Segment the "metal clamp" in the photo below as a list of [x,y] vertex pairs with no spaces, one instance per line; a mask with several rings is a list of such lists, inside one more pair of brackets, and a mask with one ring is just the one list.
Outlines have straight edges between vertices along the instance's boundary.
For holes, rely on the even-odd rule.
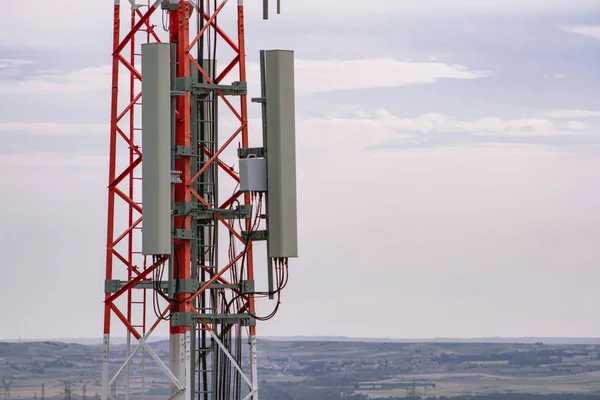
[[197,239],[197,235],[195,231],[191,230],[181,229],[175,229],[174,236],[172,237],[176,239],[191,240]]
[[264,158],[266,153],[265,149],[262,147],[258,147],[256,148],[238,148],[238,157],[241,158],[246,158],[252,156],[259,158]]
[[242,238],[247,241],[247,240],[256,241],[262,241],[267,240],[268,236],[268,232],[265,230],[261,230],[257,231],[243,231],[242,234]]
[[176,203],[173,209],[173,216],[189,216],[193,218],[205,220],[213,218],[216,213],[224,219],[247,219],[252,217],[252,205],[239,205],[238,207],[231,209],[219,209],[203,207],[199,207],[194,203],[189,202],[187,203]]
[[172,91],[173,95],[177,95],[180,93],[185,93],[190,92],[194,94],[207,94],[214,90],[218,90],[225,95],[247,95],[247,82],[235,81],[230,85],[226,85],[198,82],[189,77],[181,77],[176,79],[175,84],[175,90]]
[[171,183],[182,183],[182,181],[180,177],[182,173],[182,171],[178,170],[172,170],[171,173]]

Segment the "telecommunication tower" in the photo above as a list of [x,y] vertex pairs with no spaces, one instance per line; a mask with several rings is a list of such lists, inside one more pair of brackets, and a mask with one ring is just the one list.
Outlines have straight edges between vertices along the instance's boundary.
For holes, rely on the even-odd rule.
[[6,400],[10,400],[11,395],[10,394],[10,388],[13,382],[13,378],[12,377],[7,379],[4,375],[2,378],[2,381],[4,389],[4,399]]
[[72,396],[71,386],[71,382],[69,381],[63,381],[64,387],[64,400],[71,400]]
[[[258,399],[256,322],[271,318],[277,310],[281,291],[287,283],[288,258],[298,257],[297,234],[295,144],[294,53],[287,50],[260,51],[261,95],[251,100],[262,105],[262,128],[251,134],[248,124],[248,102],[243,0],[130,0],[126,2],[114,1],[114,21],[106,263],[104,325],[104,352],[102,372],[102,400],[115,397],[109,392],[119,379],[125,381],[125,399],[145,397],[144,363],[149,359],[161,368],[169,385],[169,399],[202,400]],[[149,344],[149,336],[161,325],[169,325],[170,357],[166,363]],[[126,362],[111,371],[110,337],[126,332]],[[275,311],[266,317],[257,315],[255,299],[261,297],[276,298]],[[253,263],[258,245],[266,248],[266,265]],[[267,269],[267,282],[254,282],[256,266]],[[263,0],[263,19],[268,19],[269,0]],[[142,365],[131,363],[138,356]],[[129,16],[121,20],[123,9]]]

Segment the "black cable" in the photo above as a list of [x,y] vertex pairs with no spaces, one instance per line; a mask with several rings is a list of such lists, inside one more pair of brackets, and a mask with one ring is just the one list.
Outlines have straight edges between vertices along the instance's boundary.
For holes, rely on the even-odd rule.
[[[213,56],[212,60],[213,64],[212,73],[212,79],[215,84],[215,80],[217,76],[216,71],[216,67],[217,45],[217,41],[218,35],[216,29],[217,25],[217,21],[218,15],[215,15],[215,17],[213,21],[214,25],[214,37]],[[214,9],[216,13],[217,7],[217,0],[214,0]],[[216,111],[216,101],[213,105],[215,108],[215,113]]]
[[[276,290],[272,293],[266,292],[251,292],[237,295],[232,298],[227,305],[226,310],[230,307],[233,301],[245,295],[261,295],[265,297],[272,294],[277,294],[277,303],[274,309],[271,313],[264,317],[260,317],[253,313],[248,310],[245,311],[254,318],[260,321],[265,321],[271,319],[277,312],[281,303],[281,292],[287,285],[289,278],[289,271],[287,263],[287,259],[279,260],[281,259],[276,259],[276,263],[282,264],[278,267],[276,267],[276,273],[278,286]],[[280,276],[279,269],[281,269],[281,274]]]
[[[153,309],[156,317],[164,321],[170,320],[170,313],[168,318],[162,316],[162,312],[160,308],[160,302],[158,298],[159,293],[165,300],[170,301],[167,297],[163,292],[159,284],[162,282],[162,273],[164,273],[164,262],[166,262],[166,257],[161,263],[161,265],[157,266],[153,272],[152,271],[153,287],[152,299]],[[154,266],[159,260],[158,256],[152,256]]]
[[244,263],[249,244],[252,240],[251,238],[253,234],[257,231],[260,224],[260,214],[262,210],[262,193],[259,198],[255,220],[254,224],[251,228],[249,234],[248,232],[249,237],[245,242],[245,244],[242,256],[241,269],[241,276],[243,279],[244,273]]

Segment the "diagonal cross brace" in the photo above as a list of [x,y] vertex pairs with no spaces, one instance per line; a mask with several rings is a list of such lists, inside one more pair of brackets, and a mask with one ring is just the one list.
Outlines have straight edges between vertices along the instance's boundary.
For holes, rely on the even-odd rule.
[[254,389],[242,400],[248,400],[252,398],[258,391],[258,389]]
[[224,353],[227,358],[232,362],[232,364],[240,374],[241,376],[246,382],[250,388],[254,387],[251,381],[240,367],[235,359],[225,347],[213,330],[211,330],[209,331],[213,339],[219,346]]
[[146,341],[152,332],[152,330],[146,333],[146,335],[138,340],[138,343],[133,351],[117,371],[113,377],[109,382],[109,387],[116,380],[118,376],[123,370],[131,361],[131,360],[139,350],[143,347],[151,356],[167,376],[171,382],[177,389],[178,393],[180,393],[185,390],[179,381],[170,370],[151,348]]

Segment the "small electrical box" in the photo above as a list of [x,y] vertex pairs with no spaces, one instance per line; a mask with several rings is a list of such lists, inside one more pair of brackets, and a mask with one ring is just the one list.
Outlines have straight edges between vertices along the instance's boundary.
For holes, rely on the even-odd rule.
[[253,156],[248,156],[250,157],[239,159],[240,179],[240,192],[267,192],[267,182],[266,159]]

